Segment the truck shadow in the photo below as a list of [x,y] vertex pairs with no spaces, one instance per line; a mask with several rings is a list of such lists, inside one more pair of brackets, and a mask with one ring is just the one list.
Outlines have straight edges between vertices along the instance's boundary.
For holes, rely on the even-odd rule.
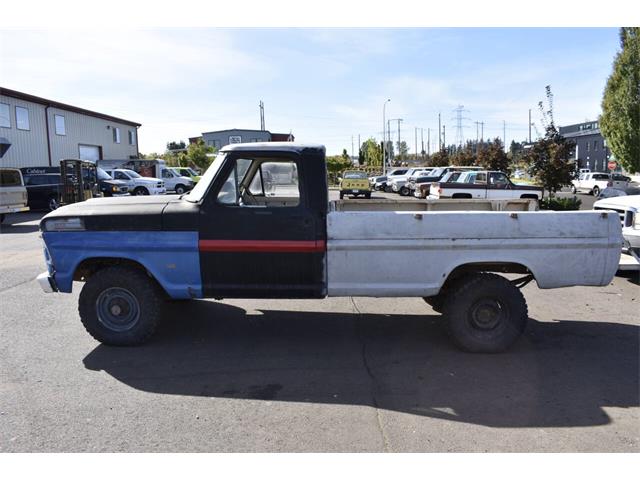
[[8,214],[2,224],[0,224],[0,234],[17,234],[34,232],[39,230],[39,220],[49,212],[23,212],[25,213]]
[[151,343],[137,348],[97,347],[84,358],[85,368],[101,370],[135,389],[163,394],[373,406],[387,410],[493,427],[568,427],[602,425],[612,422],[603,407],[639,407],[639,327],[634,325],[566,320],[551,322],[530,321],[525,335],[509,352],[497,355],[466,354],[454,348],[444,334],[437,315],[399,315],[309,312],[266,310],[246,312],[237,307],[206,301],[195,301],[167,307],[167,318]]

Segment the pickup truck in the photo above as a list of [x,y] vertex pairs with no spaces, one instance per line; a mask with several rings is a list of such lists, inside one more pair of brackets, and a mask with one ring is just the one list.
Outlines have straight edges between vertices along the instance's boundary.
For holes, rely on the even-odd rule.
[[392,192],[400,194],[402,196],[406,196],[410,194],[407,184],[413,179],[414,181],[417,176],[427,175],[431,169],[423,168],[411,168],[404,175],[397,176],[390,181],[391,188]]
[[25,187],[22,175],[20,170],[15,168],[0,168],[0,224],[4,221],[6,214],[13,213],[24,212],[30,209],[27,205],[27,191]]
[[138,159],[118,160],[108,159],[106,160],[98,160],[97,165],[107,171],[114,170],[124,170],[133,171],[145,178],[150,178],[161,179],[166,190],[174,192],[181,195],[194,187],[194,181],[191,177],[183,176],[172,169],[167,167],[165,161],[161,159]]
[[630,183],[619,176],[615,180],[611,174],[594,172],[596,173],[581,173],[577,179],[572,181],[571,190],[573,194],[580,193],[586,193],[591,194],[597,197],[602,190],[609,187],[621,190],[625,190]]
[[459,176],[455,182],[438,182],[431,185],[428,199],[451,198],[512,199],[518,198],[527,199],[534,199],[541,200],[544,188],[538,186],[513,184],[510,180],[503,172],[493,171],[479,171],[477,172],[464,172]]
[[[265,298],[320,299],[326,297],[422,297],[435,311],[442,312],[451,338],[462,349],[474,352],[499,352],[511,346],[522,333],[528,320],[527,304],[519,288],[533,280],[543,289],[580,285],[607,286],[617,269],[622,243],[620,220],[614,212],[469,212],[390,210],[371,211],[374,200],[360,202],[338,201],[329,202],[325,148],[321,145],[272,142],[228,145],[223,148],[192,191],[182,196],[122,197],[93,200],[66,206],[48,214],[40,221],[47,270],[37,277],[44,292],[71,292],[74,280],[85,282],[79,296],[79,318],[88,332],[98,341],[114,345],[135,345],[147,341],[154,333],[166,299],[223,298]],[[263,172],[276,166],[279,172],[289,171],[293,184],[278,184],[268,195],[263,185]],[[517,278],[507,278],[496,273],[522,274]]]
[[427,198],[430,193],[430,187],[433,182],[438,182],[447,174],[451,172],[462,172],[483,170],[483,167],[473,166],[450,166],[446,167],[440,167],[433,169],[426,177],[418,177],[415,182],[414,189],[414,196],[418,198]]
[[133,170],[125,169],[103,169],[109,176],[116,180],[124,182],[128,188],[130,194],[139,196],[144,195],[155,195],[166,194],[165,182],[157,178],[155,178],[142,176]]

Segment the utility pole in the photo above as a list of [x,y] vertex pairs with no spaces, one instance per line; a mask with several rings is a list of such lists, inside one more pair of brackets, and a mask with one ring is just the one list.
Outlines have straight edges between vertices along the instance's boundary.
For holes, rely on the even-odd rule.
[[385,124],[386,104],[391,101],[388,99],[384,102],[383,109],[383,128],[382,135],[383,133],[382,152],[382,174],[386,176],[386,160],[385,151],[386,137]]
[[260,116],[261,130],[264,131],[265,129],[264,109],[264,105],[263,101],[260,101],[259,104],[260,112]]
[[359,153],[358,158],[358,164],[360,160],[361,147],[362,145],[360,142],[360,134],[358,134],[358,149]]
[[430,144],[431,146],[430,137],[430,128],[428,128],[428,132],[427,149],[427,155],[430,156]]
[[400,154],[400,141],[401,143],[400,134],[400,125],[403,120],[404,119],[397,119],[398,125],[398,154]]
[[503,144],[505,152],[507,152],[506,143],[506,123],[503,119]]
[[479,126],[480,122],[477,121],[473,123],[477,124],[476,125],[476,155],[478,155],[479,151]]
[[417,140],[417,127],[414,127],[415,143],[414,142],[415,148],[415,156],[416,162],[418,159]]
[[420,154],[423,161],[424,161],[424,147],[423,128],[421,128],[421,149]]
[[441,120],[441,115],[439,112],[438,117],[438,149],[440,150],[442,149],[442,145],[441,141],[442,139]]
[[352,134],[351,139],[351,159],[353,162],[354,152],[354,138]]
[[481,128],[481,143],[484,144],[484,137],[483,133],[484,127],[484,122],[480,122]]
[[531,127],[532,123],[531,122],[531,109],[529,109],[529,143],[531,143]]
[[446,125],[443,125],[442,128],[443,139],[442,140],[442,147],[445,148],[446,148]]

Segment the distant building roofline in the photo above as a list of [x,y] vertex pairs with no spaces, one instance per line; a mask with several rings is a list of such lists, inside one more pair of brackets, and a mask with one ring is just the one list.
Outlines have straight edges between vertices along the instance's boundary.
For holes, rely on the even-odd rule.
[[140,127],[140,123],[112,116],[70,105],[29,94],[2,87],[0,87],[0,95],[2,95],[18,99],[73,112],[125,124]]

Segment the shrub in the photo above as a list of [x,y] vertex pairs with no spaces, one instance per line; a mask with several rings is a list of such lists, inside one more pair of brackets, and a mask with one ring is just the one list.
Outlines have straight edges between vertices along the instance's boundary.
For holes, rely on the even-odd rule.
[[581,200],[574,196],[570,198],[550,197],[544,198],[539,202],[539,206],[541,210],[565,211],[579,210],[581,205]]

